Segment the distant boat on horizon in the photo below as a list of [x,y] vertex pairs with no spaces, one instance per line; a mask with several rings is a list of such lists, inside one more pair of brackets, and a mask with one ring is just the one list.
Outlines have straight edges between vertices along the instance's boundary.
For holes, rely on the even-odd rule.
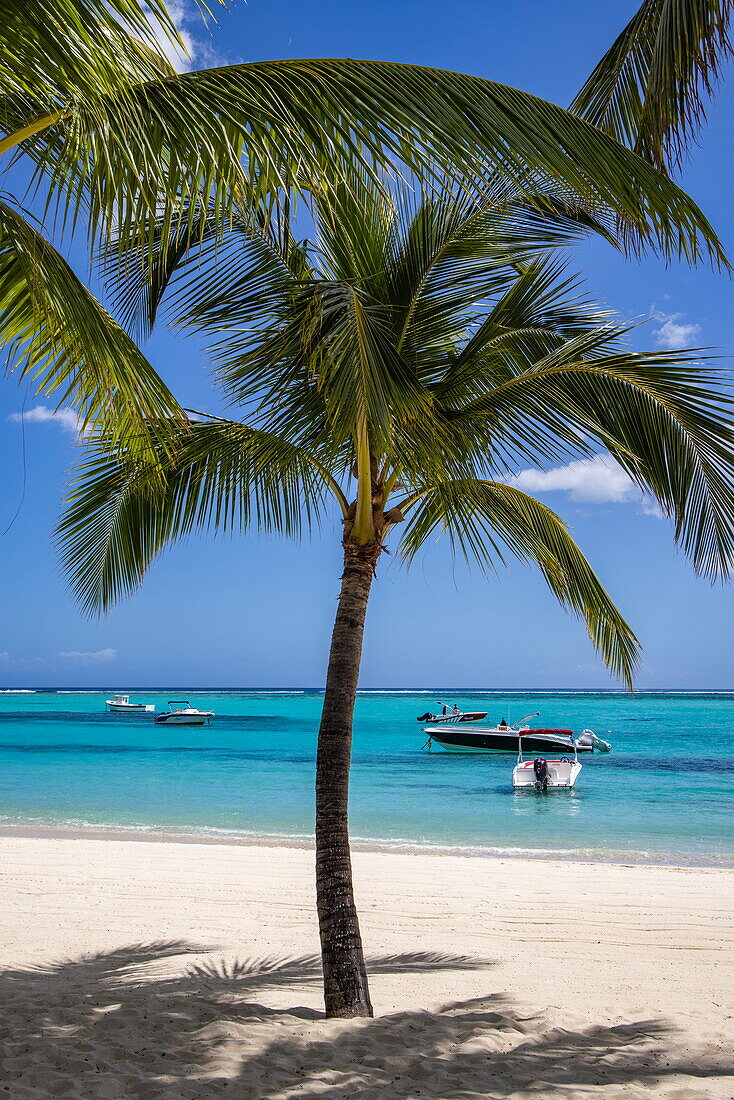
[[131,703],[130,698],[128,693],[115,693],[113,699],[106,700],[107,709],[111,712],[132,714],[151,713],[155,712],[155,704]]

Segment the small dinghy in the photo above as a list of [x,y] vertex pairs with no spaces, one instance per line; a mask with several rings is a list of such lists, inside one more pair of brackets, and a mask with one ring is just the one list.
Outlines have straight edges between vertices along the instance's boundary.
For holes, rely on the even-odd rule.
[[208,725],[215,716],[215,712],[203,711],[191,707],[190,701],[180,700],[171,700],[169,704],[169,712],[157,715],[155,719],[156,724],[176,726],[182,725],[195,726]]
[[515,790],[527,789],[543,792],[555,789],[569,789],[574,787],[582,766],[579,762],[575,746],[573,760],[567,756],[556,759],[548,759],[541,757],[525,761],[523,757],[521,736],[517,763],[513,770],[513,786]]
[[106,700],[106,704],[109,711],[115,713],[137,714],[146,713],[151,713],[155,711],[155,705],[151,704],[137,703],[131,703],[129,700],[129,694],[121,693],[115,693],[113,699]]
[[442,708],[441,713],[434,714],[427,712],[416,719],[420,722],[429,722],[433,724],[454,724],[473,721],[480,721],[487,717],[487,712],[466,712],[460,711],[457,704],[450,708],[438,700],[438,706]]

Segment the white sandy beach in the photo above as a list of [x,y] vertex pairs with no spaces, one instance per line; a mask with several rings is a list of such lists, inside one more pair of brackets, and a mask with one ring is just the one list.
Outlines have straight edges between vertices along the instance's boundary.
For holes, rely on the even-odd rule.
[[54,1097],[279,1100],[527,1098],[664,1097],[679,1100],[734,1096],[734,871],[357,852],[354,863],[376,1018],[364,1021],[324,1021],[321,1006],[310,851],[287,848],[106,839],[1,837],[0,934],[0,1094],[17,1099]]

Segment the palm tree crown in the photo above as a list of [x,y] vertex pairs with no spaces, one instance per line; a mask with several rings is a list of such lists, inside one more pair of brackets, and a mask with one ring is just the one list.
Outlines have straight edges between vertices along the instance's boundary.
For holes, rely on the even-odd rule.
[[194,233],[163,249],[151,283],[142,264],[119,285],[119,304],[128,321],[146,327],[163,307],[173,325],[206,336],[222,391],[245,420],[190,416],[173,459],[160,469],[111,452],[105,442],[91,450],[60,531],[74,588],[88,610],[105,608],[136,586],[163,545],[200,527],[243,528],[250,523],[292,534],[322,517],[330,499],[341,511],[346,542],[380,547],[399,524],[399,550],[408,560],[436,533],[445,531],[457,549],[490,568],[510,554],[537,564],[560,600],[584,618],[596,647],[616,674],[631,680],[637,644],[557,515],[513,486],[513,475],[523,466],[606,451],[675,519],[675,536],[700,572],[726,575],[734,562],[731,430],[720,419],[729,399],[690,353],[632,352],[624,343],[625,330],[581,297],[574,281],[546,251],[575,238],[591,221],[555,197],[520,198],[503,184],[477,194],[378,189],[364,176],[312,196],[314,240],[297,241],[287,220],[255,222],[244,212],[224,239],[203,220]]
[[[536,188],[541,178],[564,188],[568,197],[594,210],[611,209],[629,229],[631,240],[695,262],[705,255],[726,264],[722,248],[703,214],[686,195],[628,149],[569,112],[520,91],[468,76],[412,66],[353,60],[262,62],[177,75],[161,51],[161,38],[182,44],[163,0],[71,0],[7,0],[0,26],[0,165],[20,165],[43,214],[61,231],[84,223],[93,242],[108,241],[113,230],[122,250],[137,241],[149,266],[160,243],[154,231],[156,217],[164,220],[166,242],[187,216],[197,220],[201,202],[221,229],[242,203],[254,210],[280,187],[305,188],[326,173],[336,179],[356,162],[378,164],[397,159],[425,177],[446,170],[457,176],[498,170],[518,187]],[[51,243],[45,228],[26,213],[24,196],[0,192],[0,337],[8,369],[33,382],[36,391],[73,405],[83,419],[131,446],[142,446],[141,420],[152,414],[163,422],[182,415],[173,397],[138,347],[95,299]]]

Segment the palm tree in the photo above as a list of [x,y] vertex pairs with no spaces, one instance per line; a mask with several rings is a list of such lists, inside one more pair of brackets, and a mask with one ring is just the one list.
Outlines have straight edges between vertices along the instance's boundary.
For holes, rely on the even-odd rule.
[[[519,187],[535,189],[541,179],[565,190],[566,197],[593,210],[612,209],[648,246],[695,261],[707,253],[720,262],[725,259],[714,232],[693,202],[641,159],[564,110],[512,88],[460,74],[413,66],[354,60],[268,61],[176,75],[161,53],[159,38],[180,41],[162,0],[8,0],[0,30],[0,160],[14,168],[10,180],[26,180],[59,233],[84,221],[94,245],[114,234],[122,249],[137,241],[144,264],[151,265],[159,241],[152,228],[160,216],[170,231],[188,211],[191,231],[202,207],[221,228],[243,203],[255,211],[279,190],[309,186],[327,173],[337,177],[356,161],[377,164],[396,158],[412,172],[449,171],[455,175],[497,170]],[[181,414],[176,402],[136,345],[90,293],[24,209],[23,192],[13,195],[0,192],[0,344],[5,346],[9,369],[32,381],[37,391],[71,402],[85,419],[132,445],[147,438],[138,428],[147,414],[166,421]]]
[[705,118],[706,100],[712,94],[722,66],[733,56],[730,29],[733,7],[732,0],[645,0],[641,6],[600,61],[572,103],[571,109],[639,154],[663,171],[678,167]]
[[87,612],[100,612],[136,588],[163,547],[195,530],[269,530],[295,535],[336,508],[342,523],[343,569],[318,739],[316,794],[316,875],[327,1015],[370,1015],[371,1008],[352,889],[347,810],[352,724],[367,603],[379,558],[401,529],[397,549],[407,561],[442,531],[458,551],[490,570],[512,556],[538,566],[559,601],[585,621],[592,643],[614,674],[631,684],[639,645],[559,516],[512,484],[519,466],[607,450],[675,522],[675,537],[701,573],[727,574],[734,562],[734,502],[732,432],[721,420],[730,403],[711,376],[687,353],[629,351],[624,329],[580,297],[575,283],[547,250],[571,240],[590,223],[556,197],[526,200],[500,184],[472,196],[464,188],[425,192],[419,201],[405,186],[389,191],[363,176],[311,196],[312,242],[295,240],[293,224],[239,218],[225,237],[205,222],[160,254],[151,279],[133,262],[119,301],[128,321],[149,326],[163,307],[174,326],[206,337],[224,395],[241,417],[221,418],[192,413],[173,454],[161,453],[157,462],[136,458],[100,439],[91,444],[59,527],[60,548],[73,589]]

